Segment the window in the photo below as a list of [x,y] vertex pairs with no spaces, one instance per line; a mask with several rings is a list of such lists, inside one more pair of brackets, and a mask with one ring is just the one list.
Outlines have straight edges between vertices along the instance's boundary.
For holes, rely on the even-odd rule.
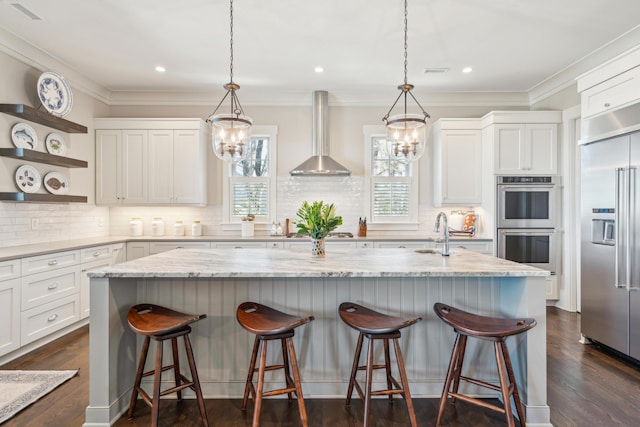
[[369,211],[370,224],[375,228],[382,229],[415,229],[417,225],[417,208],[418,194],[417,190],[418,174],[418,168],[417,163],[404,164],[392,158],[387,151],[384,126],[365,126],[365,171],[366,205]]
[[239,223],[246,216],[250,214],[255,215],[255,222],[268,222],[269,218],[275,217],[275,192],[276,139],[277,129],[274,125],[273,127],[253,127],[251,143],[251,156],[246,160],[235,165],[225,165],[228,171],[224,174],[225,188],[224,201],[225,223]]

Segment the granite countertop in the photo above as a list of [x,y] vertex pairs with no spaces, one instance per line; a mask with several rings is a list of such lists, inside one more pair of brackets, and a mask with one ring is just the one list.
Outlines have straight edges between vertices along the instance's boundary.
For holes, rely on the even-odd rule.
[[216,249],[178,249],[116,265],[107,269],[88,273],[90,277],[127,278],[183,278],[214,277],[227,278],[231,277],[248,278],[279,277],[405,277],[450,276],[483,276],[506,277],[549,276],[548,271],[463,249],[452,251],[452,256],[444,257],[436,249],[428,253],[420,253],[412,249],[330,249],[324,258],[313,258],[308,250],[237,249],[232,251]]
[[[289,238],[282,236],[259,235],[251,237],[206,235],[197,237],[187,236],[164,236],[160,237],[144,236],[137,237],[123,236],[106,236],[90,238],[42,243],[5,247],[0,247],[0,261],[4,261],[33,256],[69,250],[81,249],[94,246],[140,241],[153,241],[158,242],[179,241],[237,242],[242,241],[281,241],[304,240],[304,238]],[[337,241],[429,241],[439,242],[443,240],[441,236],[433,235],[371,235],[366,237],[340,238],[333,238]],[[470,242],[474,241],[483,242],[492,242],[491,238],[476,237],[472,238],[464,237],[451,237],[450,242]]]

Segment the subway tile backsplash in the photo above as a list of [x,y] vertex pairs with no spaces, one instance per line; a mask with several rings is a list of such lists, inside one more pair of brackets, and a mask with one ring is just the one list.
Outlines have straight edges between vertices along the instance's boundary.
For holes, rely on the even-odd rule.
[[[90,205],[58,204],[0,203],[0,247],[11,246],[105,236],[129,236],[129,222],[132,217],[141,217],[143,222],[143,235],[151,236],[151,222],[154,217],[162,217],[165,222],[165,236],[173,236],[173,225],[177,219],[185,223],[185,236],[191,235],[191,223],[195,220],[201,221],[204,236],[240,236],[240,230],[222,230],[222,206],[214,205],[203,207],[98,207]],[[340,177],[286,177],[277,178],[277,217],[269,221],[280,221],[284,227],[285,218],[295,219],[295,213],[303,201],[322,200],[326,203],[335,203],[338,212],[343,218],[343,224],[338,230],[357,233],[359,217],[365,216],[364,201],[364,178],[360,176]],[[436,208],[422,204],[419,208],[419,234],[433,235],[433,227],[437,213],[442,210],[448,213],[456,208]],[[256,235],[268,235],[269,224],[256,226]],[[415,231],[406,234],[416,235]]]

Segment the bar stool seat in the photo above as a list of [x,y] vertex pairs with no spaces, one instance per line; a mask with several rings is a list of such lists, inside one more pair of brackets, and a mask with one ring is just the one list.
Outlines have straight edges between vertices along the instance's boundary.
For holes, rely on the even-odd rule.
[[[435,303],[434,308],[436,315],[455,330],[456,337],[448,370],[440,402],[436,426],[440,426],[446,407],[446,402],[450,396],[452,405],[458,399],[505,414],[506,422],[509,427],[516,426],[512,411],[511,400],[512,395],[521,426],[526,427],[524,412],[520,399],[506,342],[507,337],[525,332],[532,328],[536,325],[536,320],[531,318],[523,318],[513,319],[482,316],[463,311],[442,303]],[[466,347],[467,336],[494,342],[494,348],[499,377],[499,386],[480,380],[461,375]],[[504,408],[458,393],[460,380],[501,392],[503,400]]]
[[[306,427],[308,424],[297,360],[293,343],[294,329],[314,320],[314,316],[299,317],[290,315],[261,304],[253,302],[244,302],[238,306],[236,316],[239,323],[246,330],[256,335],[255,339],[243,398],[242,411],[247,409],[249,394],[254,401],[253,427],[259,427],[262,398],[275,395],[287,394],[289,401],[292,401],[292,394],[295,393],[298,402],[301,424]],[[264,392],[264,373],[271,370],[284,369],[286,387]],[[266,366],[268,340],[281,340],[283,364]],[[257,390],[253,383],[253,375],[257,369],[258,377]],[[262,344],[258,369],[255,368],[258,353]]]
[[[208,426],[208,421],[190,340],[189,335],[192,329],[189,325],[206,317],[206,314],[192,315],[175,311],[168,308],[152,304],[138,304],[129,309],[127,319],[130,327],[134,332],[145,336],[128,412],[129,419],[133,419],[135,406],[139,394],[152,409],[151,426],[158,426],[160,397],[172,393],[177,393],[178,401],[182,401],[182,390],[188,387],[195,391],[203,426]],[[183,337],[187,357],[192,377],[191,381],[180,373],[177,341],[178,337]],[[155,369],[144,373],[145,365],[151,339],[157,342]],[[174,373],[175,386],[164,391],[160,390],[162,372],[172,369]],[[173,359],[173,365],[163,366],[163,344],[164,340],[171,340]],[[149,396],[140,386],[142,378],[154,374],[153,397]]]
[[[360,332],[359,333],[346,399],[346,406],[350,405],[354,387],[364,404],[364,427],[369,426],[371,419],[370,414],[371,396],[382,395],[387,395],[392,403],[394,394],[398,394],[404,397],[406,404],[411,426],[415,427],[417,423],[411,397],[403,359],[398,340],[401,336],[400,329],[410,326],[422,320],[422,317],[404,318],[390,316],[351,302],[345,302],[339,305],[339,316],[347,325]],[[387,389],[381,390],[372,390],[372,383],[373,371],[377,369],[385,369],[386,373]],[[375,365],[373,359],[374,348],[373,344],[374,340],[383,340],[385,360],[383,365]],[[389,343],[389,339],[393,340],[398,370],[400,378],[400,384],[391,374]],[[369,338],[367,359],[366,364],[360,367],[359,363],[364,337]],[[356,378],[358,370],[366,370],[365,388],[364,392]]]

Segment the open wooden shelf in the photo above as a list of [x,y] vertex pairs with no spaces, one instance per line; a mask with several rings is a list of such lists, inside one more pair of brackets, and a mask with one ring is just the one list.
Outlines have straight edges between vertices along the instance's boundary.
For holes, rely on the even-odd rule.
[[71,168],[88,168],[88,162],[81,160],[59,156],[43,152],[40,152],[28,149],[20,148],[0,148],[0,156],[46,164]]
[[38,193],[10,192],[0,192],[0,201],[26,202],[45,203],[87,203],[87,196],[62,195],[58,195]]
[[4,113],[26,120],[47,126],[68,133],[88,133],[87,127],[67,120],[53,115],[46,111],[42,111],[24,104],[0,104],[0,112]]

